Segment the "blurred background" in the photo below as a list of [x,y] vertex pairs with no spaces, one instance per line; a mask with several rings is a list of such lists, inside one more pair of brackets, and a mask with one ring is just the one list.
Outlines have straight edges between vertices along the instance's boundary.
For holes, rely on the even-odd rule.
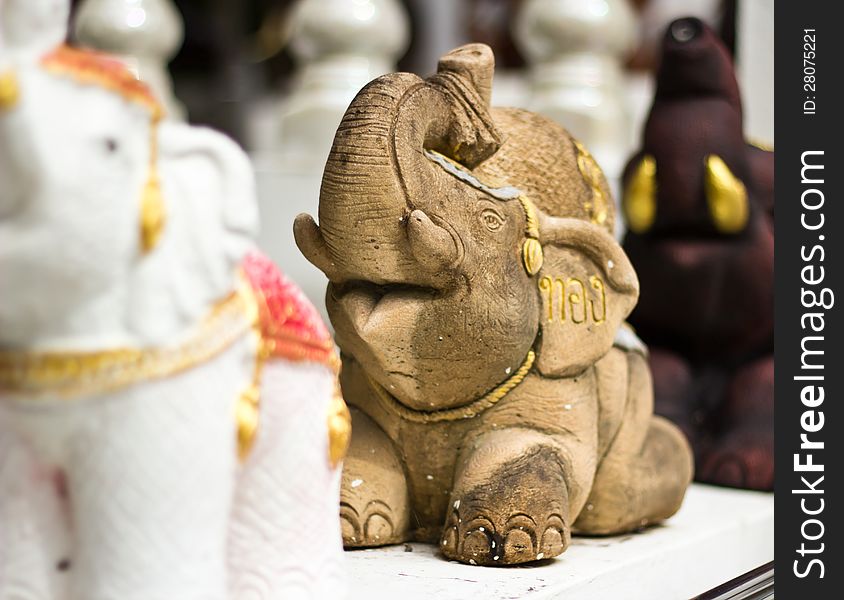
[[316,215],[321,171],[336,128],[348,103],[365,83],[386,72],[404,69],[424,76],[434,72],[439,55],[470,40],[491,45],[497,58],[493,104],[529,108],[557,120],[583,141],[601,165],[618,197],[621,169],[636,145],[653,96],[653,74],[659,63],[658,46],[667,24],[679,16],[698,16],[718,31],[735,58],[743,94],[746,138],[767,145],[773,144],[773,0],[76,0],[71,25],[76,43],[120,54],[164,99],[171,117],[226,131],[248,151],[255,166],[262,219],[261,247],[299,282],[318,307],[323,307],[324,277],[300,256],[292,239],[292,220],[301,211]]

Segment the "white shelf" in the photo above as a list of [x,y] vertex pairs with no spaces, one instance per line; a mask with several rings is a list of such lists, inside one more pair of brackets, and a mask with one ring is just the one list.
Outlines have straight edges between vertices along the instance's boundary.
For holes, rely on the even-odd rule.
[[369,600],[389,599],[464,600],[479,598],[486,600],[522,599],[533,600],[558,599],[685,600],[772,560],[774,551],[774,494],[732,490],[696,484],[690,488],[681,511],[666,523],[639,533],[607,538],[575,538],[570,548],[561,557],[532,567],[493,568],[469,566],[447,561],[430,545],[410,543],[411,553],[402,545],[378,549],[351,551],[346,554],[351,589],[348,597],[365,597]]

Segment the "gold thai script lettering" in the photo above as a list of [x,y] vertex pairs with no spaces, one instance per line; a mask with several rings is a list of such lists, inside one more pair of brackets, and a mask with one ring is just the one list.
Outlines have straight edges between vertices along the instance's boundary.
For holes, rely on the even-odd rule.
[[603,281],[598,275],[591,275],[588,280],[588,285],[581,279],[576,277],[544,276],[538,280],[539,290],[546,302],[547,310],[546,318],[548,322],[566,323],[567,319],[576,325],[585,323],[590,320],[598,326],[606,321],[607,313],[607,302],[605,286]]

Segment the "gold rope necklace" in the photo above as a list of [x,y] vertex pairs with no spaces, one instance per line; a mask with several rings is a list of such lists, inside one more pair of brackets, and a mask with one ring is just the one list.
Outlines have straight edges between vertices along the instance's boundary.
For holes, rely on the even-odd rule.
[[69,399],[111,392],[145,381],[160,379],[182,372],[210,360],[223,352],[246,334],[257,320],[257,307],[247,290],[239,289],[215,306],[191,338],[176,346],[150,349],[130,348],[88,352],[68,351],[62,352],[0,351],[0,391],[20,395]]
[[367,374],[367,378],[376,395],[386,409],[409,421],[419,423],[428,423],[466,419],[474,417],[496,404],[523,381],[529,372],[535,360],[535,351],[530,350],[522,364],[517,371],[506,380],[491,391],[469,404],[454,408],[431,411],[424,411],[412,409],[399,402],[378,383]]

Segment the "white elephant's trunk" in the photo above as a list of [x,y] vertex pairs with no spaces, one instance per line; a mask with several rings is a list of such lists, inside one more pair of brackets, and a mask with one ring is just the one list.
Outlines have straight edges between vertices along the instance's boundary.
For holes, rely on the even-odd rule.
[[67,25],[70,13],[70,0],[0,0],[0,57],[5,54],[13,54],[31,59],[40,57],[64,42],[67,36]]
[[25,98],[25,90],[19,74],[23,67],[30,67],[42,57],[65,41],[70,10],[70,0],[0,0],[0,181],[4,182],[0,193],[0,219],[12,212],[26,194],[21,188],[25,186],[24,182],[34,180],[33,174],[36,170],[33,159],[37,155],[32,151],[28,126],[21,114]]

